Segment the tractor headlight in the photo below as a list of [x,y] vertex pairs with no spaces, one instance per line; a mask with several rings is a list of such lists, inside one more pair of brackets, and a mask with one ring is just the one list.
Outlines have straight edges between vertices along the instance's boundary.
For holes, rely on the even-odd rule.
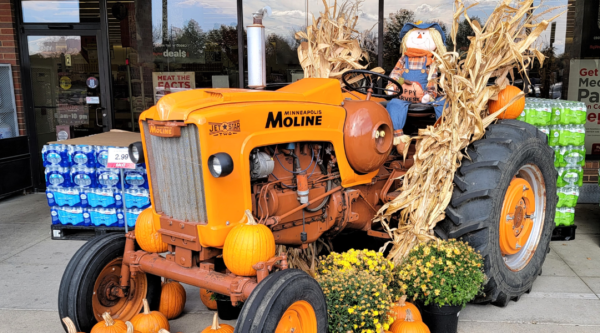
[[218,154],[211,155],[208,160],[208,167],[211,173],[215,178],[224,177],[230,174],[233,170],[233,161],[231,157],[226,153],[216,153]]
[[131,160],[132,161],[136,164],[140,164],[144,162],[144,154],[143,147],[142,143],[138,141],[131,144],[130,144],[128,148],[129,152],[129,156]]

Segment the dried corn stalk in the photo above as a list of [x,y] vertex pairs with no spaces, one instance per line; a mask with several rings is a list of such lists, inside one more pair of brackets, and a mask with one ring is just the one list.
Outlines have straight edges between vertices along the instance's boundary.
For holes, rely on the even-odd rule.
[[306,249],[302,249],[298,248],[290,247],[289,248],[283,245],[277,245],[277,254],[280,255],[283,253],[287,253],[288,267],[291,268],[303,270],[315,278],[318,264],[318,254],[321,248],[316,242],[312,242],[314,243],[309,243]]
[[[359,38],[369,35],[365,33],[361,34],[355,29],[358,19],[358,10],[362,1],[345,1],[339,8],[336,1],[333,6],[328,6],[327,0],[323,0],[325,9],[317,20],[313,16],[312,25],[308,26],[306,32],[302,31],[295,33],[295,39],[305,39],[298,48],[298,55],[300,63],[304,71],[304,78],[335,78],[340,79],[343,73],[352,69],[364,69],[368,66],[359,64],[363,60],[369,61],[368,53],[361,48]],[[372,70],[383,74],[383,69],[377,68]]]
[[[392,239],[383,249],[392,244],[388,258],[399,264],[417,243],[434,240],[433,229],[437,223],[445,218],[444,212],[452,196],[454,174],[465,156],[463,152],[470,143],[483,137],[486,128],[507,106],[488,116],[487,103],[489,99],[496,99],[499,91],[509,84],[507,75],[513,75],[513,69],[522,70],[532,65],[535,57],[543,64],[544,56],[536,49],[531,47],[535,40],[558,15],[548,20],[535,21],[545,12],[536,16],[527,13],[539,7],[532,7],[533,0],[518,1],[515,7],[510,6],[513,0],[503,0],[491,14],[483,27],[476,21],[471,21],[461,0],[455,0],[455,11],[451,35],[455,45],[456,34],[461,14],[468,20],[476,36],[470,37],[471,45],[463,61],[456,52],[434,54],[440,71],[439,84],[446,96],[445,110],[437,127],[432,126],[419,130],[419,135],[413,138],[416,142],[416,152],[414,156],[414,164],[403,177],[400,195],[380,209],[374,221],[380,221]],[[391,214],[400,211],[398,228],[389,228]],[[496,78],[494,85],[486,86],[490,78]],[[407,137],[403,137],[404,142],[412,141]],[[522,93],[510,102],[511,105]]]

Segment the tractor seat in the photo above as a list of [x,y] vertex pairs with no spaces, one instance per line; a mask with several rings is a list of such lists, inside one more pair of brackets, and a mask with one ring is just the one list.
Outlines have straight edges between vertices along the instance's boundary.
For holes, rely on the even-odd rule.
[[407,115],[408,117],[423,118],[427,117],[430,118],[435,118],[435,111],[433,106],[429,104],[413,103],[415,104],[410,104]]

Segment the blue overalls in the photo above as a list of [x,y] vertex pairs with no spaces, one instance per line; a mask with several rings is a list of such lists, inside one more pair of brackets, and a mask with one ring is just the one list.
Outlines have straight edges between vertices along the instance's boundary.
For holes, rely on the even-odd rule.
[[[411,102],[397,98],[393,98],[387,105],[387,110],[389,113],[393,123],[394,130],[404,129],[403,128],[406,122],[407,115],[409,106]],[[408,69],[408,73],[406,70],[408,67],[408,60],[405,55],[405,67],[402,77],[406,80],[419,83],[425,94],[427,90],[428,78],[428,71],[426,62],[423,64],[423,68],[419,69]],[[437,120],[442,115],[444,106],[444,96],[438,96],[435,100],[425,104],[433,104]],[[420,99],[419,101],[416,103],[420,103]]]

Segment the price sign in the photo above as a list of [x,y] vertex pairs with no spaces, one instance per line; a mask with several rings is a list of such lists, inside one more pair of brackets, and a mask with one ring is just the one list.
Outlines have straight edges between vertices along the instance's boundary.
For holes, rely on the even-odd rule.
[[129,157],[129,153],[128,148],[108,148],[108,157],[107,166],[108,168],[129,169],[135,169],[136,167],[135,163],[133,163]]

